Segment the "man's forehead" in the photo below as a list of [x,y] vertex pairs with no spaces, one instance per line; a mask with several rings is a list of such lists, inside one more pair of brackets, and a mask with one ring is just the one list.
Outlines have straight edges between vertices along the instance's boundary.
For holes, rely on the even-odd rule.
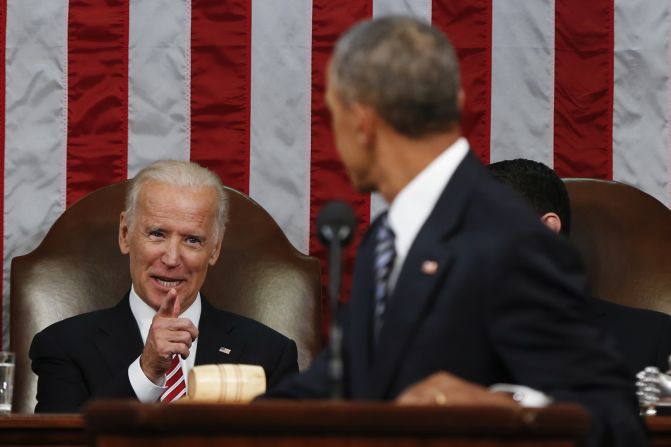
[[153,180],[151,180],[144,183],[139,191],[137,204],[141,206],[148,203],[155,203],[159,201],[163,201],[177,203],[180,199],[186,201],[193,202],[195,198],[197,202],[201,202],[209,208],[216,208],[217,204],[217,194],[216,189],[212,186],[197,186],[199,187],[175,185]]
[[154,185],[147,185],[140,190],[137,205],[137,217],[142,220],[144,225],[160,225],[160,222],[179,222],[201,224],[210,223],[216,218],[217,206],[217,200],[215,188],[209,186],[196,188],[176,186],[164,183],[154,182]]

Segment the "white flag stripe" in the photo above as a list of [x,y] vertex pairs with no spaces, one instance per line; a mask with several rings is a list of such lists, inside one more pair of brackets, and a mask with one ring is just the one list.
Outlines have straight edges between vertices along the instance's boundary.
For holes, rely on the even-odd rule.
[[153,1],[131,0],[129,23],[129,97],[128,178],[132,177],[147,164],[161,158],[188,160],[190,136],[189,130],[190,116],[190,34],[191,26],[190,1],[158,0]]
[[276,0],[255,0],[252,4],[251,115],[249,192],[251,196],[273,216],[294,246],[303,253],[308,253],[309,243],[311,124],[311,74],[312,5],[309,0],[284,0],[281,7],[276,7]]
[[9,267],[12,257],[27,253],[36,247],[52,224],[65,208],[66,165],[67,99],[67,32],[68,0],[7,0],[7,9],[5,98],[6,102],[5,138],[3,292],[3,340],[6,348],[9,341],[9,323]]
[[[432,4],[431,0],[373,0],[373,16],[375,18],[387,15],[410,15],[422,18],[431,23],[431,16]],[[370,201],[370,221],[372,222],[378,215],[386,210],[389,205],[379,193],[372,193]]]
[[531,159],[553,166],[554,80],[554,20],[555,2],[551,0],[534,1],[520,0],[494,0],[492,7],[491,128],[490,158],[491,162],[520,157]]
[[669,76],[671,69],[668,50],[671,23],[669,2],[651,2],[647,0],[616,0],[615,4],[613,144],[613,178],[639,187],[666,204],[670,203],[668,191],[670,160],[668,135],[666,129],[669,112]]
[[373,0],[373,17],[380,17],[386,15],[410,15],[424,19],[430,23],[431,17],[432,4],[431,0]]

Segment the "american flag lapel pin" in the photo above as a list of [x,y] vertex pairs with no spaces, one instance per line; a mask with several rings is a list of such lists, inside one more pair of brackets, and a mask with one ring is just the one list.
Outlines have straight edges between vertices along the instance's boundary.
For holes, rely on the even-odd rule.
[[436,273],[438,269],[438,264],[436,261],[432,260],[427,260],[422,263],[421,268],[422,273],[426,274],[427,275],[432,275]]
[[226,347],[223,347],[223,346],[219,348],[219,352],[220,352],[227,355],[231,353],[231,349]]

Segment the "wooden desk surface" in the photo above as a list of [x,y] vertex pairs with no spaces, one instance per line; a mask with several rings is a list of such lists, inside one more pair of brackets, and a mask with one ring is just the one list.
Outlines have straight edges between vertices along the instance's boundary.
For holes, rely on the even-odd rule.
[[[180,432],[183,422],[177,418],[187,416],[192,421],[191,430],[203,434],[256,432],[260,435],[285,434],[321,434],[336,433],[340,435],[376,436],[383,432],[389,435],[402,434],[407,435],[420,429],[426,439],[434,435],[472,435],[483,429],[485,434],[497,429],[503,437],[528,431],[540,434],[561,433],[570,422],[562,416],[566,410],[571,418],[578,415],[569,409],[554,406],[549,412],[517,417],[495,409],[463,408],[456,412],[423,408],[405,409],[390,406],[375,409],[376,404],[336,405],[326,403],[303,405],[284,404],[248,407],[228,406],[211,409],[206,406],[148,406],[127,402],[120,402],[111,406],[101,403],[102,407],[93,406],[87,415],[93,432],[110,434],[128,429],[137,432],[147,427],[158,434]],[[86,446],[92,439],[85,429],[83,416],[75,414],[43,415],[14,414],[0,418],[0,446]],[[644,418],[651,434],[651,445],[657,447],[671,447],[671,415]],[[100,420],[107,415],[109,420]],[[325,421],[324,416],[332,417]]]
[[510,445],[523,446],[541,445],[550,446],[571,446],[587,431],[588,417],[583,408],[573,405],[555,405],[545,409],[511,409],[491,407],[401,407],[385,403],[267,402],[245,406],[189,404],[179,405],[143,405],[132,402],[110,402],[93,403],[85,413],[86,427],[95,439],[97,447],[194,445],[201,446],[223,443],[227,446],[252,446],[275,447],[289,445],[368,446],[372,445],[401,446],[459,445],[464,446]]
[[82,415],[74,414],[42,415],[23,414],[14,414],[7,416],[0,416],[0,446],[12,446],[16,445],[29,446],[43,446],[47,445],[64,446],[85,446],[90,444],[90,438],[84,430],[84,423]]
[[646,417],[645,421],[651,436],[651,445],[654,447],[671,447],[671,416],[655,416],[651,417]]

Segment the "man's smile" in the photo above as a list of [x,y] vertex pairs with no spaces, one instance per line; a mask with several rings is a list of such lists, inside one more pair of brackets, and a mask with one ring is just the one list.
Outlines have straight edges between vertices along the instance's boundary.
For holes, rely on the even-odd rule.
[[166,288],[174,288],[178,286],[185,281],[182,279],[171,278],[154,275],[151,275],[152,280],[161,287]]

